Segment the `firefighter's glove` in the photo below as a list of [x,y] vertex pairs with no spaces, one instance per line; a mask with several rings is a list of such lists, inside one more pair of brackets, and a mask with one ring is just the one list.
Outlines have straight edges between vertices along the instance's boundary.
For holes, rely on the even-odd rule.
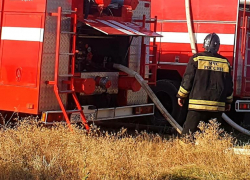
[[181,98],[178,98],[178,103],[180,107],[181,105],[181,108],[184,104],[184,102],[185,100]]

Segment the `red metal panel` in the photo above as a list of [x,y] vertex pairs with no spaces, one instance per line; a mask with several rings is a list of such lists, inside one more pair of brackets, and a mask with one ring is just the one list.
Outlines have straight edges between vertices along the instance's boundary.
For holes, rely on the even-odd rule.
[[1,73],[1,83],[5,85],[14,85],[28,87],[36,87],[37,85],[37,77],[39,56],[40,42],[29,42],[15,41],[11,41],[5,40],[2,45],[2,50]]
[[[236,21],[237,17],[237,14],[238,0],[231,0],[230,3],[226,0],[212,0],[208,1],[200,0],[191,0],[191,7],[193,18],[193,19],[200,20],[208,20],[229,21]],[[158,19],[173,20],[186,20],[185,7],[185,1],[167,0],[158,0],[156,1],[152,1],[152,8],[151,12],[152,16],[158,15]]]
[[208,33],[215,32],[219,34],[235,34],[236,26],[236,24],[220,24],[212,23],[206,24],[202,23],[198,23],[198,31],[204,33]]
[[[198,52],[204,51],[202,46],[205,35],[212,32],[219,34],[221,41],[221,45],[219,53],[227,57],[232,65],[233,64],[234,50],[234,36],[236,28],[238,5],[238,0],[232,0],[229,5],[227,0],[213,0],[209,1],[197,0],[191,0],[190,6],[191,8],[191,14],[194,34],[197,41]],[[189,36],[188,34],[186,16],[185,1],[163,0],[156,1],[152,1],[151,17],[157,16],[158,18],[157,32],[161,32],[164,37],[156,39],[160,52],[158,58],[161,62],[187,63],[192,55]],[[182,75],[186,66],[184,64],[181,66],[161,65],[160,68],[164,69],[164,68],[176,70]]]
[[[12,40],[5,39],[7,40],[2,41],[2,49],[1,72],[1,83],[8,85],[14,85],[30,87],[36,87],[37,85],[38,65],[40,53],[39,51],[41,46],[41,42],[30,39],[28,41],[18,40],[10,39]],[[28,25],[22,22],[29,22],[29,26],[34,27],[42,27],[42,15],[33,15],[5,14],[3,24],[3,28],[8,27],[11,31],[10,25],[21,29],[15,29],[21,31],[23,30],[19,26],[23,25],[24,27]],[[22,35],[20,32],[20,36],[26,36],[24,34]],[[35,34],[30,34],[30,36],[37,35]],[[2,36],[6,36],[3,34],[2,32]],[[29,30],[28,28],[24,31]]]
[[5,12],[9,11],[14,12],[45,12],[46,2],[46,0],[4,0],[4,10]]
[[83,14],[84,10],[83,12],[84,1],[82,0],[72,0],[72,9],[77,8],[77,19],[79,20],[83,20],[84,18]]
[[0,11],[2,11],[2,8],[3,0],[0,0]]
[[[194,23],[193,28],[194,32],[198,32],[207,33],[215,32],[221,34],[225,33],[230,34],[234,34],[235,32],[236,25],[234,24],[224,24],[208,23],[210,24],[204,23]],[[172,23],[167,23],[161,22],[163,23],[158,23],[157,30],[159,32],[188,32],[187,28],[187,24],[186,22]]]
[[[37,89],[29,89],[21,87],[5,86],[0,85],[0,96],[1,100],[5,103],[0,103],[0,109],[3,110],[9,111],[20,112],[35,114],[37,113],[38,105],[38,93]],[[30,108],[26,106],[31,105],[34,107],[29,106],[31,107]]]
[[206,20],[229,21],[236,21],[237,19],[238,0],[230,0],[230,4],[228,0],[211,0],[207,1],[201,0],[191,0],[191,3],[193,19],[200,20]]
[[[0,28],[2,25],[2,21],[1,23],[2,19],[1,16],[2,18],[3,8],[2,10],[3,6],[3,0],[0,0]],[[1,34],[1,29],[0,31],[0,36]]]
[[38,111],[39,83],[42,47],[44,23],[44,14],[27,14],[3,13],[3,21],[1,41],[1,59],[0,94],[0,98],[7,103],[0,104],[0,110],[15,111],[36,114]]
[[4,18],[4,22],[3,26],[8,27],[26,27],[35,28],[39,28],[43,26],[42,24],[43,20],[43,15],[35,13],[26,14],[22,13],[5,13]]

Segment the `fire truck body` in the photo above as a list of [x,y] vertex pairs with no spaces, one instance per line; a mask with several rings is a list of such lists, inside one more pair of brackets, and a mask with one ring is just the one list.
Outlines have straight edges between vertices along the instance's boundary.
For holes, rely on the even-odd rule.
[[[149,49],[150,37],[159,37],[162,36],[150,30],[150,26],[143,21],[143,17],[150,18],[150,1],[146,0],[120,1],[109,0],[103,1],[96,0],[92,6],[87,19],[83,19],[84,7],[82,0],[31,0],[23,1],[1,0],[1,45],[1,73],[0,96],[2,100],[0,107],[2,111],[32,114],[42,114],[42,120],[46,123],[51,123],[55,120],[62,120],[65,116],[64,112],[72,114],[71,120],[77,121],[81,119],[77,111],[78,103],[82,106],[88,120],[100,120],[152,115],[154,111],[154,105],[148,102],[147,95],[134,78],[113,68],[109,64],[115,63],[122,64],[140,73],[142,52],[144,64],[149,62]],[[148,74],[148,67],[144,72]],[[131,21],[137,19],[137,23]],[[66,112],[67,108],[72,110]],[[73,98],[69,95],[73,93]],[[77,95],[77,100],[74,95]]]
[[[167,1],[167,2],[163,0],[159,1],[153,1],[152,4],[152,12],[151,10],[152,17],[157,16],[158,20],[157,28],[157,32],[161,33],[164,37],[156,39],[159,44],[159,48],[160,53],[159,62],[160,65],[167,65],[167,62],[172,63],[177,63],[172,65],[178,66],[178,63],[187,63],[189,59],[192,54],[190,47],[190,40],[187,25],[186,14],[185,1],[174,3],[174,1]],[[220,52],[229,59],[230,63],[234,62],[233,61],[236,26],[237,22],[238,4],[237,0],[231,2],[229,8],[224,8],[226,1],[222,0],[217,1],[205,2],[198,0],[191,0],[190,5],[193,25],[193,31],[195,35],[197,48],[199,52],[203,50],[202,46],[205,37],[208,33],[215,32],[220,35],[221,43]],[[180,75],[183,75],[183,69],[181,70],[178,69]],[[185,64],[183,64],[185,70]]]
[[[204,39],[207,34],[214,32],[219,35],[221,42],[219,53],[228,58],[232,68],[232,72],[234,83],[234,90],[235,108],[233,104],[233,110],[244,112],[248,112],[250,110],[249,101],[245,100],[250,97],[250,85],[249,46],[249,13],[244,8],[245,1],[234,0],[229,2],[224,0],[213,0],[209,1],[193,0],[189,0],[177,2],[172,0],[166,1],[162,0],[152,1],[151,17],[157,16],[158,20],[157,27],[157,33],[161,34],[163,37],[156,38],[156,44],[158,45],[157,62],[158,65],[157,78],[159,86],[154,88],[157,95],[160,87],[164,92],[163,84],[166,79],[165,86],[170,87],[169,81],[176,86],[171,88],[176,92],[171,94],[169,89],[165,88],[166,92],[164,96],[173,96],[172,94],[176,94],[180,84],[181,79],[185,71],[189,58],[193,55],[192,48],[192,34],[194,37],[194,41],[197,52],[201,52],[204,51],[203,46]],[[178,117],[180,110],[177,104],[177,99],[173,98],[169,98],[168,102],[169,110],[176,119]],[[192,26],[188,26],[189,19]],[[247,6],[248,8],[249,1],[247,1]],[[157,97],[161,98],[162,94]]]
[[[81,104],[87,120],[103,120],[132,117],[155,115],[154,121],[158,123],[165,120],[160,113],[149,100],[147,95],[135,78],[117,70],[112,67],[113,63],[121,64],[135,71],[145,78],[165,107],[181,125],[186,112],[181,113],[180,108],[177,104],[176,95],[183,74],[189,59],[193,55],[190,37],[194,35],[196,50],[202,51],[203,38],[209,33],[215,32],[220,36],[221,42],[220,53],[227,57],[232,67],[232,72],[234,80],[234,95],[236,102],[235,111],[248,112],[250,109],[250,101],[245,100],[250,97],[250,81],[249,42],[249,11],[242,9],[244,2],[236,0],[231,1],[225,9],[226,0],[221,0],[206,2],[198,0],[190,0],[190,3],[160,0],[156,1],[146,0],[94,0],[90,7],[81,0],[15,0],[0,0],[1,23],[1,32],[0,57],[1,61],[0,92],[0,97],[4,103],[0,103],[0,111],[17,112],[31,114],[42,114],[42,120],[46,123],[51,123],[55,120],[60,121],[66,118],[66,108],[71,116],[71,120],[75,122],[85,118],[78,112]],[[188,27],[187,12],[191,17],[191,26]]]

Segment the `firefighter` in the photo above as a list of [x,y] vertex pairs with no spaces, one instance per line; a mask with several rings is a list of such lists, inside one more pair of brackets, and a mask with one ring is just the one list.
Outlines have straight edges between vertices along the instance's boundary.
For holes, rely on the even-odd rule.
[[206,123],[211,119],[217,119],[218,122],[221,122],[221,117],[223,112],[230,110],[233,99],[233,85],[231,73],[231,68],[229,63],[227,59],[221,55],[217,53],[219,49],[220,45],[220,40],[217,34],[211,33],[206,36],[204,40],[203,47],[205,50],[204,52],[193,55],[190,59],[183,77],[179,90],[177,94],[178,102],[179,106],[183,107],[184,101],[188,101],[188,111],[185,123],[184,122],[182,135],[193,133],[198,130],[198,124],[202,121]]

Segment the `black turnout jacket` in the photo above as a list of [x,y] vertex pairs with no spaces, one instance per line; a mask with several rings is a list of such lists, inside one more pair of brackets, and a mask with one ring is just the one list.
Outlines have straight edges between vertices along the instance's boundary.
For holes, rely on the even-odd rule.
[[233,100],[233,85],[230,64],[226,58],[218,54],[214,54],[207,52],[201,52],[203,53],[198,53],[192,56],[190,59],[185,72],[178,93],[176,97],[185,99],[185,98],[189,97],[189,104],[188,106],[189,110],[212,111],[216,112],[221,111],[225,111],[225,107],[226,103],[231,104]]

